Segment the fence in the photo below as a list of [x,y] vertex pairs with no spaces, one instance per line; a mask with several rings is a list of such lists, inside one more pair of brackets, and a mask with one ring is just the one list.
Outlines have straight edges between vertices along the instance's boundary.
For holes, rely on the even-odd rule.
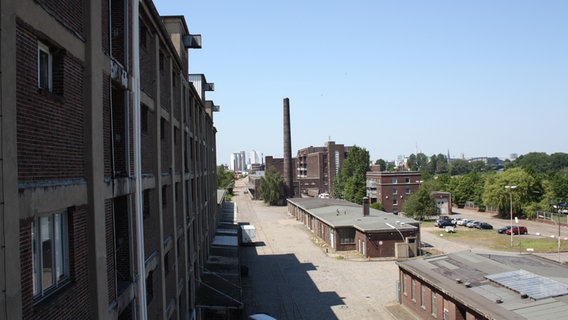
[[542,211],[537,211],[537,214],[536,219],[539,220],[549,221],[554,223],[567,224],[568,224],[568,215],[564,214],[555,213]]

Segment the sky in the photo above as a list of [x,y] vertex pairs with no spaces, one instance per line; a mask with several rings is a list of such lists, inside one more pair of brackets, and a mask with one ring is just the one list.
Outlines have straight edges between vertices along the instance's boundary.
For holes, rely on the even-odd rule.
[[231,153],[256,151],[259,155],[283,157],[283,98],[290,98],[292,153],[310,146],[323,146],[327,140],[368,150],[371,160],[383,159],[388,161],[419,152],[429,155],[442,153],[453,158],[488,157],[508,158],[512,154],[567,152],[568,102],[568,0],[488,0],[484,1],[422,0],[355,0],[351,1],[321,0],[159,0],[153,2],[161,15],[184,15],[191,34],[202,34],[202,49],[190,49],[190,73],[204,73],[208,82],[215,83],[215,91],[206,94],[221,110],[213,115],[217,132],[217,163],[228,164]]

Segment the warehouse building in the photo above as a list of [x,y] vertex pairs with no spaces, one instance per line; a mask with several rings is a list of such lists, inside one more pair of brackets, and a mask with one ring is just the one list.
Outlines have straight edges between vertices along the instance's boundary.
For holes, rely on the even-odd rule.
[[392,257],[406,258],[418,255],[420,239],[420,226],[418,221],[369,208],[368,199],[364,199],[362,206],[344,200],[323,198],[295,198],[288,200],[288,213],[295,217],[317,236],[323,240],[333,250],[339,251],[356,250],[364,256],[369,258]]
[[568,266],[537,256],[528,254],[524,255],[500,253],[496,254],[479,254],[471,252],[459,252],[445,255],[397,262],[399,267],[400,303],[415,313],[421,319],[473,320],[474,319],[564,319],[568,313]]

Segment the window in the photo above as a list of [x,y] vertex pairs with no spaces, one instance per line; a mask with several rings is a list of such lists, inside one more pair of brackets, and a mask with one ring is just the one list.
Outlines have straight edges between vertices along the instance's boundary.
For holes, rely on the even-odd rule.
[[397,206],[398,204],[398,200],[397,199],[393,199],[393,206]]
[[395,188],[392,189],[392,194],[395,195],[399,194],[398,193],[398,190]]
[[162,189],[162,208],[165,209],[167,208],[167,186],[163,186]]
[[165,254],[164,259],[164,270],[166,277],[169,273],[170,269],[170,252],[169,252]]
[[67,211],[62,211],[36,218],[31,224],[32,240],[33,285],[33,292],[35,297],[42,298],[63,285],[69,280],[69,260]]
[[409,195],[410,193],[411,195],[411,189],[410,188],[406,188],[405,190],[405,194]]
[[150,214],[150,190],[144,190],[143,193],[143,217],[145,218],[149,216]]
[[422,283],[421,288],[421,306],[424,310],[426,308],[426,304],[425,306],[426,300],[426,288]]
[[405,183],[410,183],[410,178],[405,178]]
[[403,293],[406,297],[407,293],[407,274],[403,274]]
[[437,306],[436,302],[437,294],[434,292],[432,292],[431,299],[431,304],[432,316],[436,317],[437,313]]
[[53,58],[48,46],[38,42],[38,88],[47,90],[51,92],[52,88],[53,62]]
[[412,279],[411,282],[411,299],[412,301],[416,301],[415,292],[416,287],[416,283],[415,279]]
[[345,229],[338,229],[338,231],[340,239],[340,244],[355,244],[355,229],[347,229],[343,228]]
[[399,183],[397,182],[397,178],[392,178],[392,181],[390,181],[394,184],[395,184]]
[[143,105],[141,106],[140,123],[140,129],[142,133],[148,133],[148,115],[149,111],[147,106]]
[[154,271],[153,270],[148,273],[148,277],[146,279],[146,304],[149,305],[152,300],[154,295],[153,286],[153,275]]

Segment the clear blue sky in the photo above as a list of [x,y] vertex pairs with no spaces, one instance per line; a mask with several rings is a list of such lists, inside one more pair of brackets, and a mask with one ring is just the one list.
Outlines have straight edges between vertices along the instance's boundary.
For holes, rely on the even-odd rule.
[[568,124],[568,0],[429,1],[371,0],[338,1],[330,0],[218,0],[204,1],[158,0],[155,5],[161,15],[184,15],[190,31],[203,36],[203,49],[190,51],[190,73],[205,73],[207,81],[215,83],[215,90],[206,96],[222,108],[214,117],[217,134],[217,163],[228,163],[230,153],[255,150],[259,153],[281,158],[283,154],[283,98],[290,98],[292,132],[292,153],[309,146],[321,146],[330,139],[337,143],[362,147],[368,150],[373,161],[380,158],[391,160],[418,152],[429,155],[450,152],[452,157],[495,156],[505,158],[512,153],[545,152],[567,152]]

